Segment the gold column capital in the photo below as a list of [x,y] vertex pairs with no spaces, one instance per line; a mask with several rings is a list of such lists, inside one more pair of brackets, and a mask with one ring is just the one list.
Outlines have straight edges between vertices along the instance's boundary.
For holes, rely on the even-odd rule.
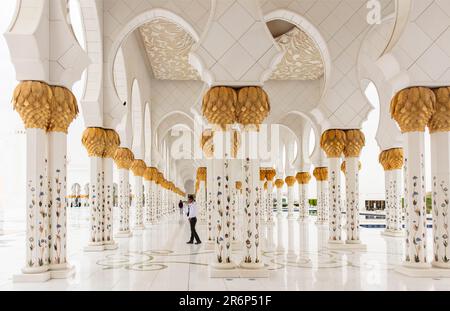
[[114,160],[116,164],[119,169],[124,169],[129,170],[134,160],[134,155],[131,150],[127,148],[124,148],[118,147],[114,155]]
[[402,148],[395,148],[387,150],[386,150],[380,153],[379,160],[380,163],[383,167],[385,171],[395,170],[399,169],[403,169],[402,168],[404,164],[404,152]]
[[362,149],[365,145],[365,137],[364,133],[360,130],[356,129],[352,130],[346,130],[345,132],[346,138],[346,142],[345,147],[343,151],[345,157],[359,157]]
[[311,178],[311,174],[308,172],[298,172],[296,176],[296,179],[299,184],[308,184],[310,182]]
[[266,169],[266,173],[265,175],[267,180],[271,182],[273,182],[274,179],[276,175],[276,170],[272,168],[267,170]]
[[113,158],[116,151],[120,144],[120,138],[118,134],[115,130],[111,129],[105,129],[106,138],[105,141],[105,148],[104,157],[107,158]]
[[266,92],[260,87],[254,86],[250,86],[239,89],[237,98],[236,107],[236,121],[244,126],[253,125],[260,126],[258,125],[262,124],[269,114],[271,109],[268,96]]
[[50,86],[53,94],[50,107],[51,111],[48,127],[47,131],[52,132],[57,132],[68,133],[68,129],[70,125],[77,116],[79,112],[76,98],[70,90],[64,87],[56,86]]
[[142,177],[143,177],[147,167],[145,162],[144,161],[139,159],[135,159],[132,163],[132,164],[130,168],[135,176]]
[[340,158],[344,150],[346,143],[346,136],[345,131],[336,129],[332,130],[328,130],[323,133],[321,137],[321,141],[320,143],[322,148],[329,158]]
[[436,95],[431,89],[423,87],[412,87],[399,91],[393,98],[390,106],[391,116],[399,125],[402,133],[415,132],[424,132],[424,131],[436,109]]
[[17,111],[25,125],[25,128],[35,128],[47,130],[50,117],[51,117],[51,110],[53,95],[51,87],[45,83],[37,81],[22,81],[15,88],[12,99],[13,109]]
[[265,181],[266,179],[266,170],[264,168],[260,168],[259,175],[260,182],[261,181]]
[[432,116],[428,124],[429,129],[431,134],[439,132],[450,132],[450,87],[445,87],[441,88],[432,89],[436,97],[436,108],[435,112]]
[[106,142],[106,134],[104,129],[96,127],[89,127],[84,130],[82,137],[82,143],[86,149],[89,157],[98,157],[102,158],[104,157]]
[[285,178],[285,181],[288,186],[288,187],[292,187],[296,182],[296,178],[293,176],[289,176]]
[[236,90],[231,87],[223,86],[216,86],[207,91],[203,98],[202,107],[202,111],[203,115],[207,120],[211,124],[218,124],[224,131],[226,128],[226,126],[235,123],[236,117],[236,110],[237,94]]
[[328,168],[326,167],[319,167],[314,169],[313,174],[317,181],[327,181],[328,179]]
[[235,186],[237,190],[242,190],[242,182],[240,181],[236,181]]
[[276,187],[279,189],[281,189],[284,185],[284,180],[282,179],[276,179],[275,182]]

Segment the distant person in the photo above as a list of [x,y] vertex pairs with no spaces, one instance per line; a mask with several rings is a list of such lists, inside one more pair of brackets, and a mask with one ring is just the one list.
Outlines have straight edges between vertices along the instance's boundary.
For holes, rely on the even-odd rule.
[[189,244],[193,244],[195,238],[196,244],[201,244],[201,242],[195,228],[197,221],[197,207],[193,195],[189,195],[188,197],[187,214],[190,223],[191,235],[190,240],[186,243]]

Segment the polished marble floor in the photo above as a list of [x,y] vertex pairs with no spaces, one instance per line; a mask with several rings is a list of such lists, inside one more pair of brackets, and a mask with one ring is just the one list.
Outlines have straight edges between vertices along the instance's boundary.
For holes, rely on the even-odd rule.
[[[264,227],[264,249],[263,260],[270,271],[270,277],[263,279],[212,279],[208,277],[208,263],[212,261],[213,252],[205,249],[205,245],[186,245],[190,226],[175,215],[143,231],[134,233],[133,238],[117,239],[120,246],[118,250],[99,253],[86,253],[82,250],[88,238],[88,226],[86,213],[71,209],[69,220],[70,225],[68,242],[70,263],[76,267],[76,274],[74,278],[66,280],[53,280],[40,284],[12,283],[12,275],[18,273],[24,261],[24,232],[19,228],[24,228],[24,223],[18,219],[8,226],[0,237],[0,290],[198,290],[393,290],[450,290],[450,279],[408,278],[394,271],[395,266],[401,264],[404,239],[381,236],[381,229],[361,229],[361,238],[367,246],[367,251],[333,251],[326,248],[327,234],[326,227],[315,226],[313,218],[306,224],[286,220],[285,216],[280,220],[281,231],[277,223],[272,232]],[[199,224],[200,237],[205,237],[206,225]],[[240,251],[233,254],[236,262],[240,261]]]

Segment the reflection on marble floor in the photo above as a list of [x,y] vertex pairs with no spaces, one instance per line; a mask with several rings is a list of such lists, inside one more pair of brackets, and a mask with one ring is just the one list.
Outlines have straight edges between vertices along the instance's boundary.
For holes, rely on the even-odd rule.
[[[450,290],[450,279],[422,279],[408,278],[393,271],[394,267],[401,263],[404,243],[402,238],[393,238],[381,236],[379,229],[361,229],[362,241],[368,245],[367,252],[327,250],[328,229],[324,226],[315,226],[313,217],[308,224],[301,224],[284,218],[272,228],[263,227],[264,245],[263,261],[270,271],[270,277],[266,279],[212,279],[208,277],[208,264],[212,261],[213,251],[205,250],[205,245],[185,245],[190,230],[186,222],[180,224],[176,216],[135,234],[130,238],[117,240],[120,245],[119,250],[96,253],[86,253],[81,250],[88,239],[88,224],[84,221],[85,217],[73,210],[69,221],[70,225],[68,246],[70,263],[75,265],[77,272],[74,278],[67,280],[54,280],[40,284],[12,284],[12,274],[19,272],[24,260],[24,235],[22,231],[0,236],[0,290],[252,290]],[[236,263],[240,262],[240,251],[235,251],[233,257]],[[201,236],[205,236],[206,225],[199,225]]]

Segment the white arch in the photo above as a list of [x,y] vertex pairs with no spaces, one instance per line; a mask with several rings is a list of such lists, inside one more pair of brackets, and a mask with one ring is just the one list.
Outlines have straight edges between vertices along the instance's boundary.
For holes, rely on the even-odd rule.
[[275,20],[281,20],[285,21],[294,25],[306,33],[315,43],[321,55],[324,65],[324,84],[322,90],[321,98],[325,95],[325,91],[328,90],[332,69],[331,60],[331,56],[329,51],[328,46],[324,38],[318,29],[306,18],[292,11],[284,9],[278,9],[269,13],[264,16],[265,21],[268,22]]
[[191,25],[184,19],[178,15],[168,10],[157,8],[159,9],[151,9],[136,16],[127,23],[115,37],[114,41],[111,46],[109,53],[107,56],[107,79],[110,86],[114,91],[114,96],[118,97],[117,91],[113,82],[113,66],[118,50],[128,36],[136,30],[139,26],[157,19],[165,19],[177,24],[190,34],[195,41],[199,42],[199,35]]

